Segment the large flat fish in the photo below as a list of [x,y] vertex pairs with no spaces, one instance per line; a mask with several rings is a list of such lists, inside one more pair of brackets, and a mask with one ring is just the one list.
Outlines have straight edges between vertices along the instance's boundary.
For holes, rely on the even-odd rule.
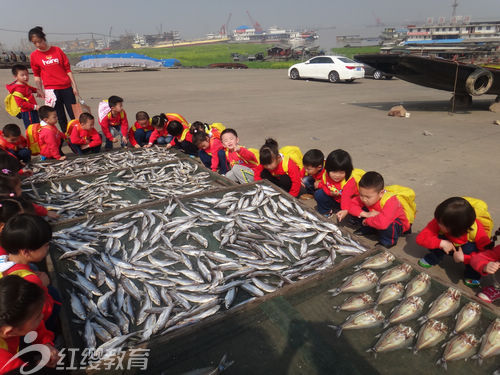
[[434,319],[451,315],[455,311],[457,310],[460,304],[460,300],[461,294],[457,289],[451,287],[443,293],[432,303],[431,302],[430,308],[426,315],[420,318],[419,320],[424,321],[428,319],[434,318]]
[[360,329],[372,327],[382,324],[385,318],[384,314],[380,311],[373,309],[362,311],[349,316],[345,321],[345,322],[338,326],[331,325],[329,326],[337,331],[337,336],[339,337],[344,329]]
[[335,296],[341,293],[352,292],[364,292],[373,288],[377,285],[378,277],[373,271],[367,269],[358,272],[344,279],[346,281],[339,288],[328,290]]
[[454,334],[462,332],[478,323],[481,315],[481,309],[480,305],[474,302],[470,302],[466,303],[456,316],[456,324],[453,333]]
[[415,335],[415,333],[412,328],[400,324],[396,326],[390,328],[383,333],[380,337],[375,346],[367,350],[375,353],[386,352],[408,347],[411,343]]
[[360,294],[354,295],[344,300],[342,304],[338,306],[334,306],[335,311],[357,311],[365,309],[374,304],[374,300],[370,295],[366,293],[362,293]]
[[382,285],[396,282],[403,281],[409,278],[411,274],[413,268],[409,265],[404,263],[404,264],[399,265],[384,271],[383,275],[380,279],[379,284]]
[[410,280],[406,286],[406,292],[405,297],[417,296],[421,296],[428,292],[430,288],[431,284],[431,279],[429,275],[425,273],[420,273],[411,280]]
[[393,284],[389,284],[384,287],[380,292],[379,296],[376,302],[376,306],[379,305],[393,302],[400,299],[403,295],[405,289],[402,283],[394,283]]
[[413,296],[405,299],[397,306],[393,309],[389,319],[385,322],[385,326],[396,323],[404,322],[412,319],[418,316],[422,311],[424,306],[424,302],[421,297],[417,296]]
[[420,329],[415,347],[414,346],[413,353],[416,354],[420,350],[434,346],[443,340],[444,340],[448,332],[448,327],[443,323],[437,320],[429,319]]
[[490,325],[487,330],[482,339],[482,343],[478,355],[474,358],[478,358],[480,365],[484,359],[489,358],[500,354],[500,318],[496,318]]
[[354,266],[354,270],[365,269],[380,269],[385,268],[391,265],[395,259],[394,255],[387,251],[383,251],[383,252],[367,258],[362,264]]
[[480,341],[473,334],[467,333],[462,333],[456,336],[455,336],[448,342],[441,358],[437,362],[438,365],[442,365],[446,369],[447,367],[447,362],[455,360],[466,359],[472,356],[475,352],[478,346]]

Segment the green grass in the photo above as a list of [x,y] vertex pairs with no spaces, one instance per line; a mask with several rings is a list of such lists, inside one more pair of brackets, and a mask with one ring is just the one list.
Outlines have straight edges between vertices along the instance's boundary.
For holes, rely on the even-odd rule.
[[[98,54],[129,53],[136,53],[159,59],[172,58],[178,59],[184,67],[203,67],[215,63],[224,63],[233,62],[231,53],[238,53],[244,55],[254,55],[260,52],[266,56],[268,48],[273,46],[270,44],[238,44],[223,43],[219,44],[165,48],[149,48],[135,49],[117,50],[102,52]],[[252,62],[244,61],[240,62],[251,68],[284,69],[289,67],[298,61],[290,61],[283,62],[273,62],[269,61],[261,62]],[[71,54],[72,59],[79,59],[82,54]]]
[[332,53],[336,54],[337,55],[341,55],[352,59],[354,55],[361,54],[370,54],[377,53],[381,50],[379,46],[369,46],[367,47],[353,47],[337,48],[333,48],[331,49]]

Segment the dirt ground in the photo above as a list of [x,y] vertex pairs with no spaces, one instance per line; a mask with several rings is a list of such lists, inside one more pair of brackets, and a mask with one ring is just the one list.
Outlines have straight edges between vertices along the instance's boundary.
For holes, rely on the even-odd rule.
[[[435,206],[449,196],[469,196],[481,198],[487,202],[496,225],[500,224],[500,201],[497,189],[500,184],[500,176],[497,172],[500,158],[500,126],[493,124],[500,116],[487,110],[494,97],[478,97],[468,111],[450,113],[450,93],[420,87],[400,80],[380,81],[365,79],[349,83],[331,84],[327,82],[289,80],[284,70],[225,70],[183,69],[146,72],[109,73],[80,73],[75,75],[82,96],[96,114],[98,101],[113,95],[123,96],[130,122],[138,110],[145,110],[151,115],[167,112],[178,112],[191,121],[220,122],[237,130],[242,145],[259,148],[267,137],[274,137],[283,146],[288,144],[300,146],[303,152],[311,148],[319,148],[326,154],[340,147],[351,154],[355,167],[381,172],[388,184],[398,184],[412,187],[416,191],[418,211],[412,232],[418,233],[432,217]],[[413,262],[425,252],[414,243],[414,234],[393,249]],[[388,109],[401,103],[411,114],[411,118],[393,118],[387,116]],[[432,272],[456,282],[461,278],[458,272],[445,273],[438,266]],[[12,81],[9,70],[0,70],[0,81],[7,83]],[[0,111],[0,126],[13,121],[5,111]]]

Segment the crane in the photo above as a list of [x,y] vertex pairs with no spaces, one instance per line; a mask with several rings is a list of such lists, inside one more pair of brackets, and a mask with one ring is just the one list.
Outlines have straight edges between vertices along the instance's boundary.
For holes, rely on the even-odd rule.
[[227,36],[227,34],[229,31],[229,23],[231,19],[232,15],[232,13],[229,13],[227,20],[226,20],[225,24],[222,25],[220,29],[219,34],[224,37],[225,36]]
[[248,16],[250,21],[252,24],[254,28],[256,33],[262,33],[263,31],[263,30],[261,26],[258,22],[253,19],[248,10],[246,12]]

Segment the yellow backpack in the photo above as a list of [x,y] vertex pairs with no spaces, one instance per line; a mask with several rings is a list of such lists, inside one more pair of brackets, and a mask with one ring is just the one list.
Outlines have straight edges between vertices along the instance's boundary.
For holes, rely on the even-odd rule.
[[18,105],[15,99],[15,97],[19,97],[28,102],[29,100],[28,98],[24,97],[21,93],[14,91],[14,92],[7,95],[4,100],[5,108],[8,114],[16,118],[21,111],[21,109]]
[[413,189],[399,185],[391,185],[385,187],[386,195],[385,193],[380,202],[382,209],[387,200],[391,197],[395,195],[398,199],[401,204],[409,222],[411,224],[414,222],[416,213],[416,206],[415,199],[416,195]]
[[30,124],[26,130],[26,136],[28,147],[31,151],[32,155],[38,155],[40,152],[39,138],[39,134],[41,129],[41,125],[38,123],[34,123],[36,124]]
[[288,170],[288,160],[291,159],[298,165],[299,169],[303,169],[303,155],[299,147],[297,146],[284,146],[278,151],[284,156],[283,169],[287,174]]
[[257,160],[258,164],[260,164],[260,154],[258,149],[254,148],[248,148],[248,150],[252,152],[255,156]]
[[491,232],[492,234],[494,224],[490,214],[488,211],[488,206],[483,200],[475,198],[469,197],[462,197],[469,202],[474,209],[476,214],[476,218],[483,226],[488,236],[491,237]]

